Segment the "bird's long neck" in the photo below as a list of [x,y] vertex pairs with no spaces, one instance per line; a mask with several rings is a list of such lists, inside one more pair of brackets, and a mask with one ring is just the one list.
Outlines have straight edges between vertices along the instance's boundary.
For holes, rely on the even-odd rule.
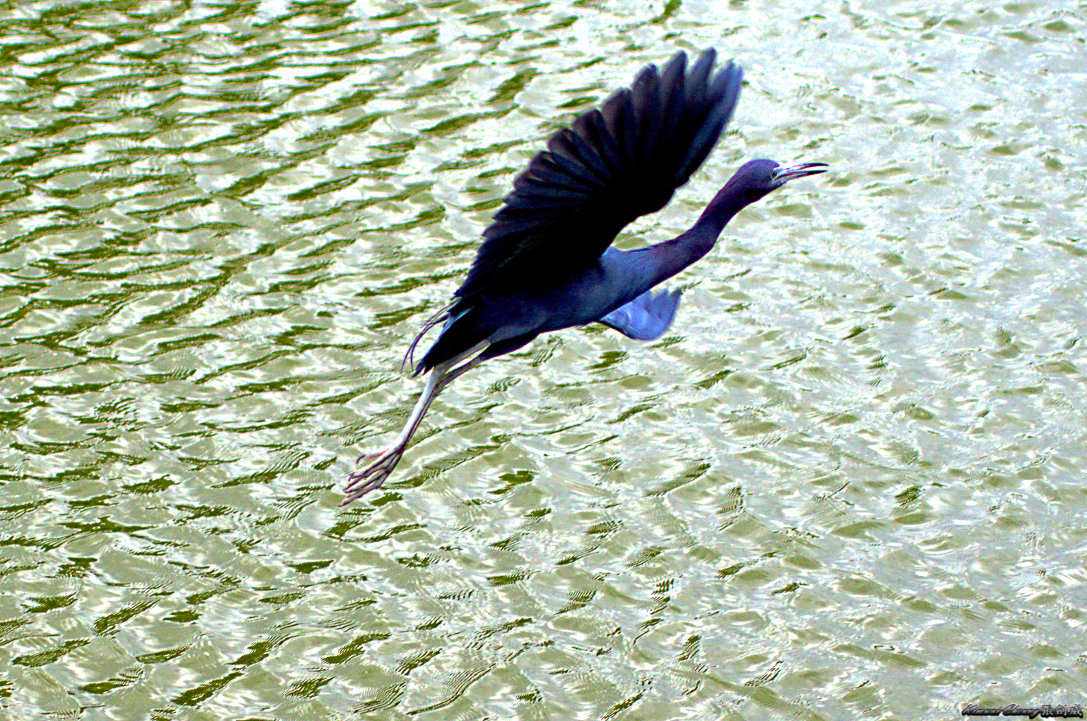
[[704,256],[713,248],[727,223],[744,207],[751,202],[741,198],[730,185],[726,184],[711,201],[693,227],[675,239],[651,246],[654,271],[654,285],[678,273]]

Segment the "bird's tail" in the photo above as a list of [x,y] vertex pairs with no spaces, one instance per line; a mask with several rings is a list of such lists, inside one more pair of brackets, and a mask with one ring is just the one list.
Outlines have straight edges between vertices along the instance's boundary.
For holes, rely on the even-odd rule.
[[455,303],[450,303],[444,307],[435,314],[425,321],[421,330],[415,337],[409,346],[403,359],[401,365],[401,371],[414,366],[414,353],[418,345],[424,337],[431,329],[447,320],[450,316],[450,312]]

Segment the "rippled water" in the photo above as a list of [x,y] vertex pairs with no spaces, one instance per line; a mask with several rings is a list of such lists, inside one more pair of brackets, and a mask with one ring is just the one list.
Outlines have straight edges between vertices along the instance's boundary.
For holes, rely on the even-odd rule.
[[[297,3],[6,3],[0,11],[0,484],[0,715],[6,718],[301,719],[483,719],[954,718],[965,705],[1082,703],[1087,681],[1084,323],[1087,12],[1073,3],[828,5],[800,3]],[[678,234],[743,159],[830,162],[833,173],[797,183],[742,214],[715,252],[669,285],[687,288],[676,326],[662,341],[641,345],[598,327],[561,332],[472,372],[442,395],[387,489],[340,510],[340,487],[356,455],[398,431],[420,385],[397,370],[410,336],[456,287],[512,177],[555,128],[627,82],[643,64],[712,45],[743,63],[748,81],[729,135],[674,204],[623,236],[627,246]]]

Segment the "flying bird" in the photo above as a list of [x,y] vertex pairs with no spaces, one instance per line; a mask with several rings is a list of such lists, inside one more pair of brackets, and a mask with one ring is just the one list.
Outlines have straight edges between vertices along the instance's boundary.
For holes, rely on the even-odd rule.
[[513,189],[487,228],[473,264],[449,305],[426,323],[407,351],[407,363],[427,332],[440,325],[438,337],[414,367],[414,375],[426,374],[424,389],[401,434],[386,449],[359,458],[356,470],[348,477],[344,505],[381,486],[399,462],[411,438],[434,399],[451,381],[487,360],[520,349],[542,333],[598,322],[638,341],[662,337],[674,319],[681,293],[650,290],[710,252],[726,224],[742,209],[792,180],[827,171],[825,163],[805,163],[787,168],[772,160],[753,160],[741,166],[714,197],[691,228],[674,239],[626,252],[610,245],[622,229],[637,218],[661,210],[708,156],[733,114],[741,88],[743,71],[732,61],[714,72],[715,49],[708,49],[688,67],[687,55],[680,51],[660,70],[652,64],[640,71],[631,87],[612,94],[599,108],[579,114],[570,127],[558,131],[513,182]]

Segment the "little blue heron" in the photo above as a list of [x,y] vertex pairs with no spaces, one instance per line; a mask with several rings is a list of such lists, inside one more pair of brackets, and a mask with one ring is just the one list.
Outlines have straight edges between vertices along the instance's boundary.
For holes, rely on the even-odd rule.
[[653,64],[639,72],[632,86],[610,96],[601,107],[578,115],[571,127],[556,132],[513,183],[513,189],[487,229],[466,279],[455,292],[453,302],[427,323],[408,349],[406,362],[429,329],[442,324],[440,334],[415,367],[414,375],[429,373],[421,395],[400,436],[385,450],[358,458],[369,462],[349,475],[344,505],[381,486],[395,467],[432,401],[452,380],[487,360],[519,349],[543,333],[598,321],[638,341],[658,339],[672,323],[679,301],[680,291],[653,293],[651,289],[704,256],[714,245],[725,226],[740,210],[794,179],[826,171],[824,163],[807,163],[785,168],[772,160],[752,160],[741,167],[710,202],[693,227],[674,239],[627,252],[610,246],[619,232],[636,218],[660,210],[708,156],[732,116],[742,84],[741,67],[731,62],[714,74],[715,50],[709,49],[688,70],[686,53],[678,52],[661,71]]

